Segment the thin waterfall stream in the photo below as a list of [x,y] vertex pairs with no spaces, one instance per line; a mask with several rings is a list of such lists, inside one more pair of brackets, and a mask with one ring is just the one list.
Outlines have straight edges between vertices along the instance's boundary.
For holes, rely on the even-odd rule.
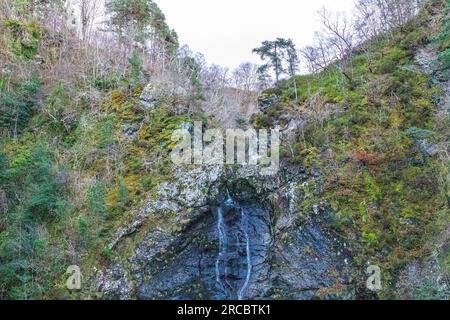
[[[240,300],[244,298],[251,280],[253,267],[252,263],[251,244],[249,233],[249,217],[250,213],[248,208],[242,207],[234,201],[227,189],[227,196],[223,204],[216,209],[217,229],[219,248],[215,266],[215,275],[219,290],[223,290],[225,294],[231,298],[236,298]],[[232,213],[241,212],[238,218],[229,220],[230,227],[228,227],[223,212]],[[232,238],[232,242],[228,241]]]
[[243,225],[245,236],[246,242],[246,246],[247,268],[247,272],[246,279],[243,285],[238,294],[238,300],[242,300],[243,296],[245,293],[249,283],[251,276],[252,268],[252,264],[250,246],[250,241],[247,229],[248,227],[247,218],[245,214],[245,210],[241,207],[242,224],[245,220],[245,224]]
[[228,190],[224,188],[222,192],[184,233],[173,245],[167,253],[154,263],[147,266],[148,278],[143,280],[138,293],[139,297],[145,299],[156,296],[171,299],[187,299],[240,300],[251,299],[261,296],[270,289],[270,270],[273,263],[273,249],[274,241],[272,233],[272,218],[271,211],[261,200],[255,199],[251,193],[238,190]]
[[[146,254],[141,255],[146,267],[137,294],[140,299],[162,299],[187,300],[191,299],[234,300],[277,298],[281,292],[284,296],[309,299],[315,297],[316,288],[331,287],[338,281],[345,284],[347,280],[345,273],[347,257],[338,242],[321,225],[320,221],[307,221],[300,227],[291,228],[282,235],[276,234],[276,216],[262,198],[255,198],[254,194],[235,188],[228,190],[224,189],[206,209],[200,212],[197,218],[183,233],[161,256],[154,257],[149,264]],[[139,252],[147,252],[154,249],[155,243],[152,239],[148,239],[138,248]]]

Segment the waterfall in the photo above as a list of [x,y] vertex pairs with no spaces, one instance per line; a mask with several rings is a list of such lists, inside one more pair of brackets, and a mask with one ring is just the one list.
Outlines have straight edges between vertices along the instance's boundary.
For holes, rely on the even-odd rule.
[[217,221],[217,231],[219,246],[218,254],[215,263],[215,276],[216,282],[221,290],[230,298],[237,298],[241,301],[245,295],[251,280],[252,270],[252,262],[251,247],[249,231],[249,216],[251,212],[244,207],[239,206],[239,203],[234,201],[227,189],[226,197],[220,206],[215,210]]
[[225,204],[226,206],[232,208],[230,207],[234,207],[234,201],[231,196],[229,192],[228,188],[226,189],[227,195],[227,199],[226,197]]
[[[239,300],[263,298],[272,285],[268,276],[271,267],[270,252],[272,244],[272,235],[270,229],[270,211],[263,207],[262,201],[255,199],[248,199],[235,190],[228,191],[224,189],[215,202],[209,208],[208,214],[201,215],[197,221],[174,246],[174,251],[167,253],[169,258],[155,261],[148,269],[149,279],[144,281],[139,288],[139,296],[146,299],[161,298],[176,299],[186,299]],[[153,238],[149,238],[148,243],[153,244]],[[155,239],[159,240],[159,233]],[[193,287],[192,283],[199,284]]]
[[246,241],[246,251],[247,271],[246,278],[244,284],[239,291],[238,296],[238,300],[242,300],[243,297],[246,292],[250,280],[252,268],[251,254],[250,247],[250,239],[248,233],[248,218],[243,208],[241,208],[241,221],[242,229],[244,233]]
[[[216,281],[223,290],[226,291],[226,289],[223,283],[221,278],[220,265],[222,260],[224,260],[227,253],[228,240],[227,236],[226,227],[224,221],[223,211],[222,207],[218,207],[216,211],[217,211],[217,228],[219,239],[219,252],[216,261],[215,265]],[[227,273],[227,267],[225,262],[224,271],[225,279],[226,281]]]

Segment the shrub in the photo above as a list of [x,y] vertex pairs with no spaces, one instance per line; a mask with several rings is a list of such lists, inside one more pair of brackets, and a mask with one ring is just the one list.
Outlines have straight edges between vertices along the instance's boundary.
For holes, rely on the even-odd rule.
[[395,71],[399,64],[403,64],[408,55],[406,50],[403,49],[398,46],[385,50],[382,58],[377,64],[377,69],[378,73],[383,74],[391,73]]
[[89,188],[87,194],[88,206],[91,213],[96,216],[102,217],[106,215],[107,211],[106,202],[105,204],[106,188],[101,182],[97,181],[94,185]]
[[426,40],[426,36],[421,29],[419,29],[409,33],[406,37],[402,42],[403,45],[406,49],[411,50],[416,48],[424,44]]
[[438,34],[438,36],[434,38],[434,42],[437,44],[439,52],[438,56],[442,64],[444,69],[450,68],[450,18],[448,18],[448,12],[450,12],[450,2],[447,2],[447,15],[443,23],[442,28],[442,32]]
[[100,124],[97,134],[98,146],[101,149],[106,149],[111,146],[111,145],[114,141],[114,130],[116,122],[116,120],[112,117],[108,117],[104,122]]
[[66,137],[68,133],[75,129],[77,125],[78,114],[77,113],[76,106],[73,102],[71,97],[70,88],[66,85],[60,82],[55,85],[48,96],[44,99],[46,111],[44,114],[48,116],[48,120],[52,129],[56,131],[56,133],[63,137]]
[[434,137],[436,133],[433,131],[419,128],[415,127],[408,128],[405,132],[409,137],[416,141],[422,140],[429,139]]
[[446,69],[450,68],[450,48],[444,51],[439,53],[439,60],[440,60],[442,64],[444,69]]
[[39,46],[40,33],[38,25],[35,23],[29,23],[29,24],[16,20],[7,20],[4,25],[11,31],[12,39],[11,48],[14,54],[18,56],[28,60],[33,58],[37,53]]
[[63,198],[61,194],[61,186],[55,178],[55,174],[52,168],[52,156],[48,149],[48,146],[43,144],[37,146],[32,155],[30,163],[29,172],[25,180],[25,194],[26,194],[24,206],[26,215],[33,220],[46,220],[56,218],[58,200]]
[[377,160],[377,155],[364,151],[358,151],[354,153],[354,158],[359,161],[363,164],[365,165],[370,164],[374,164]]
[[54,244],[50,251],[51,244],[47,227],[49,223],[62,216],[67,208],[63,186],[56,178],[57,173],[52,165],[53,156],[45,142],[40,141],[36,143],[24,139],[27,143],[22,146],[15,146],[16,154],[12,153],[15,158],[6,165],[8,159],[2,156],[3,167],[2,174],[6,179],[0,181],[1,184],[9,184],[14,190],[16,202],[12,204],[1,223],[5,224],[6,233],[0,233],[0,294],[0,298],[25,299],[35,299],[44,297],[54,285],[53,278],[63,273],[64,257]]
[[20,134],[36,111],[36,96],[40,87],[41,82],[39,76],[33,75],[22,83],[8,83],[8,81],[0,76],[0,128],[7,132],[15,134]]
[[130,67],[130,83],[132,87],[136,87],[140,85],[141,85],[142,79],[142,60],[140,55],[138,51],[134,51],[132,55],[129,59]]
[[94,87],[101,90],[105,91],[109,91],[118,88],[121,82],[122,78],[118,73],[114,72],[104,72],[94,77],[89,80],[89,84]]

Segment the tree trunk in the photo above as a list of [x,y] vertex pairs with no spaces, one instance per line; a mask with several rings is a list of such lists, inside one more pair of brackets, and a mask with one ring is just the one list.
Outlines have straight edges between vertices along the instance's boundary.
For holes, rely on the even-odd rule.
[[277,46],[275,43],[274,47],[275,53],[275,67],[276,81],[278,84],[279,78],[279,74],[278,57]]

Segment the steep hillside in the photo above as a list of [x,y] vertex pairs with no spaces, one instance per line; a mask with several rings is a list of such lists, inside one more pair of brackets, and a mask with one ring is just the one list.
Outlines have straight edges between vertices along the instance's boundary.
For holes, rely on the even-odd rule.
[[[448,44],[449,2],[434,1],[414,20],[392,34],[362,46],[351,59],[351,81],[344,77],[337,66],[332,66],[317,76],[299,76],[263,93],[261,103],[265,111],[254,118],[254,124],[261,127],[279,125],[292,131],[292,119],[296,119],[294,139],[285,146],[284,156],[287,161],[310,168],[322,171],[321,192],[309,201],[330,205],[334,212],[328,223],[353,244],[354,261],[363,270],[366,263],[379,265],[388,284],[378,296],[385,298],[448,298],[449,246],[449,191],[448,187],[449,97],[449,67],[447,59]],[[294,80],[299,88],[296,96],[292,89]]]
[[[192,53],[180,53],[175,33],[169,29],[157,5],[150,7],[153,46],[130,45],[123,29],[118,43],[110,36],[92,43],[83,41],[55,16],[51,26],[21,9],[2,17],[0,41],[0,299],[311,299],[406,298],[449,299],[450,272],[449,115],[450,103],[450,1],[433,0],[408,24],[360,46],[353,54],[347,76],[342,73],[337,62],[319,74],[298,76],[282,81],[260,95],[258,113],[253,96],[225,85],[213,87],[202,81],[200,65]],[[222,165],[173,165],[169,154],[175,146],[171,133],[182,128],[192,132],[194,121],[202,121],[203,129],[229,127],[282,128],[281,165],[276,176],[262,176],[258,167]],[[378,265],[382,272],[382,290],[373,293],[366,286],[368,265]],[[79,266],[83,276],[81,290],[68,290],[66,269],[72,265]]]

